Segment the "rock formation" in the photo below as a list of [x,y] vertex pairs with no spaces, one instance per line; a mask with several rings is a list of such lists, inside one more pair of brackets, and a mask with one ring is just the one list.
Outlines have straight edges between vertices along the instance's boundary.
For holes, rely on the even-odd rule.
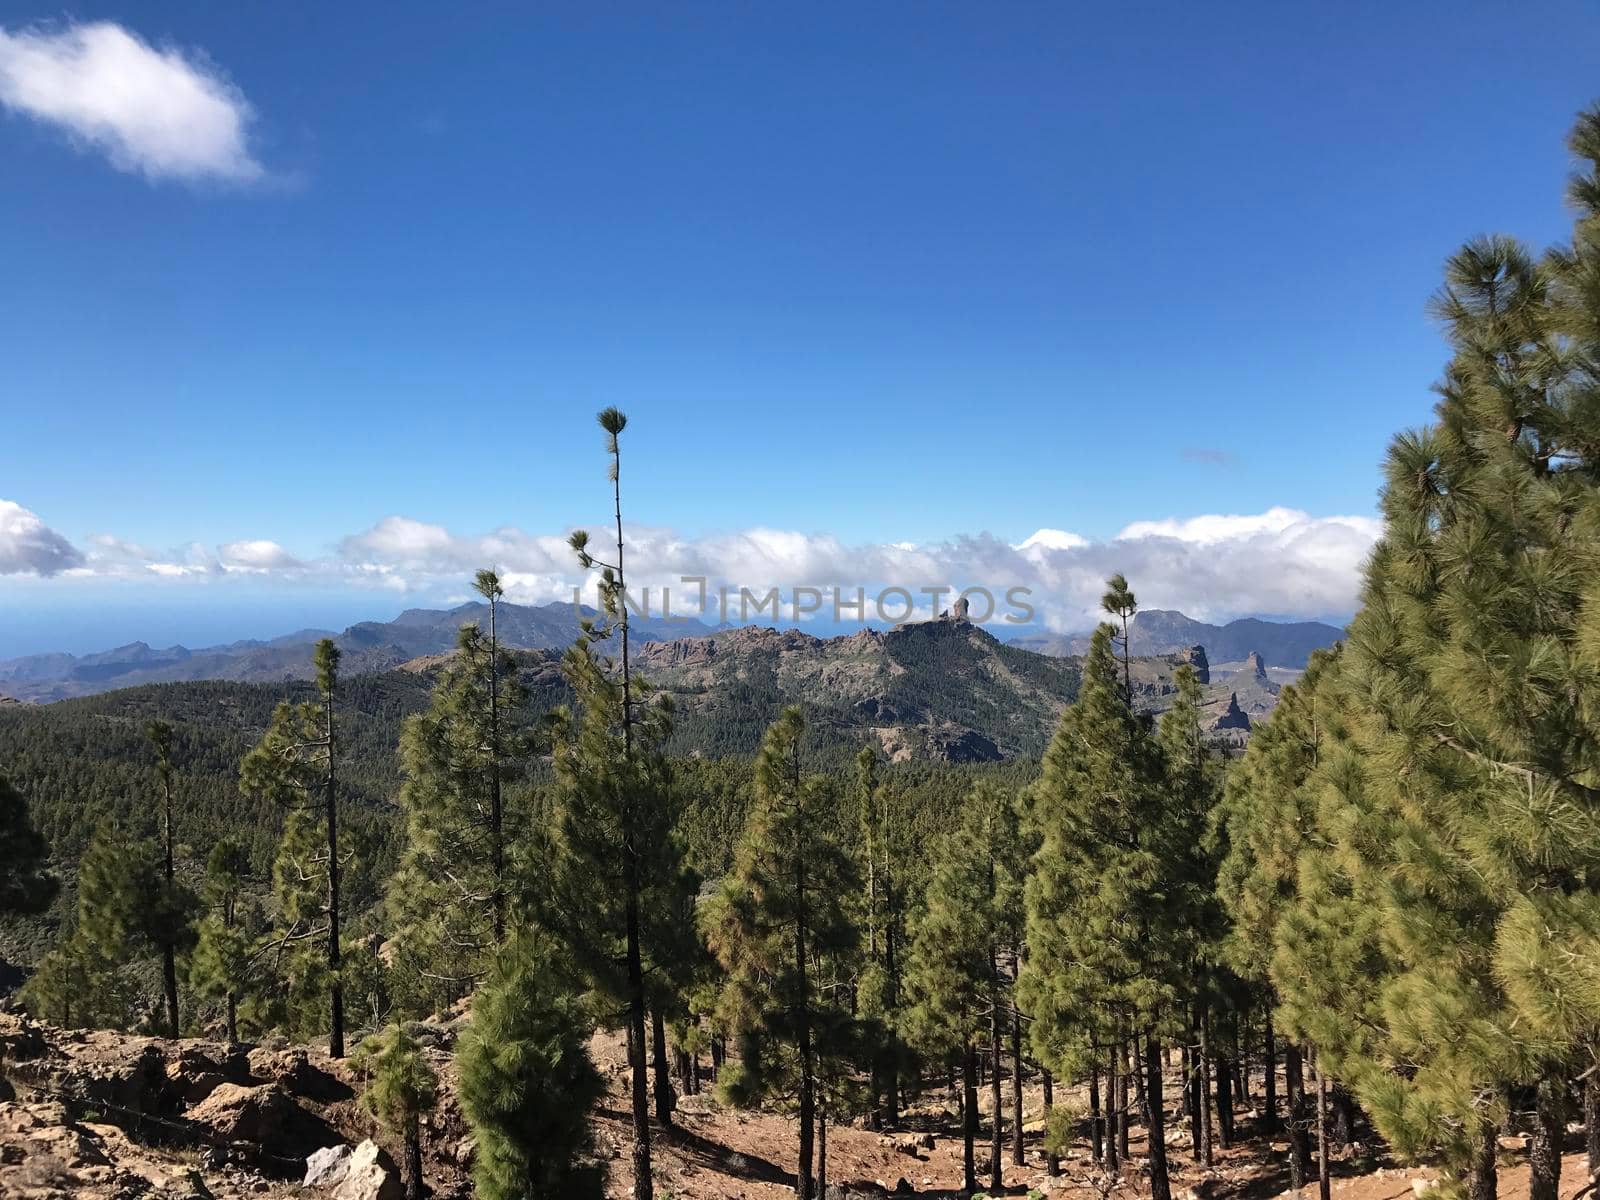
[[1216,719],[1212,726],[1213,731],[1235,730],[1248,731],[1251,727],[1250,717],[1239,707],[1237,693],[1231,693],[1228,708],[1224,714]]
[[1196,644],[1176,653],[1176,658],[1179,664],[1187,664],[1193,667],[1198,681],[1201,685],[1207,685],[1211,682],[1208,659],[1204,646]]

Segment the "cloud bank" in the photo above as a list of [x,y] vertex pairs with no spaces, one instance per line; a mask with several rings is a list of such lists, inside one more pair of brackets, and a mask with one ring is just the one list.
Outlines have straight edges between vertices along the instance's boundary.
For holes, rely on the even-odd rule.
[[[753,593],[807,587],[849,593],[899,587],[920,595],[925,589],[983,587],[1000,596],[1013,588],[1026,588],[1038,622],[1064,632],[1093,625],[1106,576],[1119,570],[1128,577],[1145,608],[1177,608],[1199,619],[1220,620],[1251,614],[1312,618],[1345,616],[1355,610],[1363,562],[1382,531],[1378,520],[1359,516],[1316,516],[1280,506],[1259,514],[1217,514],[1132,522],[1110,538],[1095,540],[1061,529],[1043,528],[1016,545],[983,532],[930,543],[847,543],[832,535],[759,527],[690,538],[668,528],[635,526],[628,529],[627,558],[631,591],[650,589],[658,605],[662,588],[671,588],[674,612],[685,613],[699,589],[683,577],[704,578],[706,590],[749,588]],[[398,514],[340,540],[322,557],[297,556],[275,541],[248,537],[212,548],[197,543],[161,552],[105,534],[88,538],[81,553],[20,505],[0,508],[0,570],[62,575],[71,579],[203,581],[251,579],[313,586],[384,590],[428,601],[460,596],[474,569],[491,565],[501,570],[511,599],[528,604],[570,599],[575,586],[589,589],[593,581],[577,568],[565,532],[535,535],[508,525],[485,534],[465,534]],[[605,559],[606,524],[595,524],[595,555]]]
[[51,576],[82,565],[85,557],[65,537],[47,526],[36,514],[13,501],[0,499],[0,575],[25,574]]
[[200,53],[172,48],[157,50],[116,23],[99,22],[46,29],[0,30],[0,106],[65,132],[75,144],[102,152],[116,168],[154,180],[255,182],[266,174],[250,151],[246,134],[253,112],[243,95]]

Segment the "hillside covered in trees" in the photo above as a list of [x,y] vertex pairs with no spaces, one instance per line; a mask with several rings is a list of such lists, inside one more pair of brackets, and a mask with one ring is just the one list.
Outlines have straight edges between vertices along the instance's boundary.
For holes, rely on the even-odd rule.
[[[457,630],[454,652],[381,674],[352,674],[335,639],[316,641],[306,683],[156,685],[0,717],[0,903],[41,951],[0,1036],[0,1139],[60,1103],[127,1122],[127,1138],[153,1140],[152,1116],[192,1135],[245,1107],[226,1144],[267,1182],[317,1168],[272,1139],[311,1113],[336,1150],[355,1101],[391,1149],[385,1176],[417,1198],[439,1183],[489,1199],[605,1195],[608,1175],[643,1200],[683,1184],[689,1152],[811,1198],[886,1187],[836,1177],[841,1126],[854,1163],[869,1129],[918,1162],[943,1139],[962,1194],[1035,1186],[1170,1200],[1187,1178],[1199,1194],[1315,1184],[1327,1200],[1337,1172],[1427,1164],[1412,1190],[1495,1200],[1511,1155],[1530,1200],[1588,1193],[1600,1172],[1600,111],[1575,127],[1572,240],[1539,256],[1503,236],[1472,241],[1450,260],[1434,306],[1450,342],[1433,423],[1395,436],[1384,467],[1384,536],[1366,566],[1361,606],[1342,645],[1316,653],[1238,757],[1215,745],[1199,661],[1167,662],[1157,688],[1137,654],[1138,582],[1111,575],[1082,661],[1044,660],[953,620],[837,640],[753,630],[642,647],[626,615],[624,414],[599,413],[614,531],[571,536],[573,561],[600,578],[603,606],[561,656],[514,654],[500,640],[501,577],[485,569],[472,580],[488,617]],[[82,1065],[92,1041],[45,1027],[144,1031],[134,1090],[72,1092],[115,1073]],[[774,1137],[759,1164],[697,1134],[684,1114],[705,1103],[755,1113]],[[1250,1139],[1282,1170],[1243,1181],[1227,1173]],[[170,1059],[172,1040],[203,1032],[211,1048]],[[980,734],[997,752],[957,753]],[[443,1164],[444,1131],[466,1131]]]

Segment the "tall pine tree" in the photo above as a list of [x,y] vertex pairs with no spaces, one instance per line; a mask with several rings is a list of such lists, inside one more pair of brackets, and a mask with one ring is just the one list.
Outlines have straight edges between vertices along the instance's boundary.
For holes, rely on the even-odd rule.
[[[284,828],[273,875],[279,918],[276,960],[289,976],[290,1003],[299,1008],[325,995],[328,1007],[329,1053],[342,1058],[345,1051],[344,995],[341,974],[341,870],[344,865],[339,842],[339,792],[335,710],[340,653],[332,639],[321,639],[313,652],[317,701],[279,706],[264,737],[243,759],[240,776],[245,791],[274,800],[285,812]],[[320,939],[324,948],[320,963],[307,954],[307,944]]]
[[858,936],[847,908],[857,883],[851,859],[827,835],[818,810],[824,797],[824,780],[805,773],[800,753],[806,725],[799,709],[790,706],[768,730],[756,761],[754,798],[731,871],[706,915],[707,938],[726,973],[720,1009],[723,1025],[732,1031],[740,1050],[739,1064],[725,1068],[721,1088],[733,1102],[748,1104],[762,1097],[794,1097],[799,1125],[796,1182],[797,1200],[812,1200],[820,1057],[824,1045],[844,1042],[839,1027],[848,1019],[838,996],[825,993],[818,978],[819,960],[852,950]]
[[402,972],[415,981],[413,1006],[431,1012],[457,1000],[485,972],[506,926],[508,851],[525,822],[525,813],[513,812],[508,832],[505,787],[527,750],[527,738],[505,726],[526,701],[510,655],[498,647],[495,615],[501,590],[497,575],[480,571],[476,584],[490,602],[490,633],[468,623],[457,632],[456,652],[438,676],[428,710],[407,719],[399,747],[404,775],[399,802],[405,817],[405,848],[385,895]]
[[[1112,1071],[1119,1071],[1123,1045],[1144,1075],[1152,1196],[1167,1200],[1170,1194],[1165,1156],[1160,1031],[1186,981],[1191,907],[1185,878],[1193,830],[1176,814],[1159,745],[1128,702],[1126,663],[1120,681],[1111,625],[1097,628],[1084,663],[1078,699],[1066,712],[1045,756],[1041,777],[1030,793],[1029,818],[1040,840],[1026,894],[1028,954],[1019,987],[1023,1007],[1034,1019],[1034,1045],[1049,1066],[1068,1066],[1048,1060],[1081,1029],[1109,1053]],[[1119,1090],[1112,1111],[1125,1123],[1126,1107]],[[1128,589],[1115,578],[1107,602]],[[1121,607],[1132,610],[1129,594]]]

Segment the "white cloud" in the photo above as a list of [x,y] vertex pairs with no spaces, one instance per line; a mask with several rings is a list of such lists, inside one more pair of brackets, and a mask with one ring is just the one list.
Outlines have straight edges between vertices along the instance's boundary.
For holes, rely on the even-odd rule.
[[[1213,515],[1133,522],[1111,539],[1096,541],[1065,530],[1044,528],[1015,546],[990,534],[961,535],[942,542],[848,544],[832,535],[757,527],[689,538],[665,527],[629,526],[627,558],[630,590],[672,588],[675,612],[685,612],[696,589],[681,577],[705,577],[709,589],[837,588],[852,596],[856,589],[906,588],[921,608],[929,604],[923,588],[987,587],[1000,598],[1010,588],[1027,588],[1039,621],[1057,630],[1078,631],[1094,625],[1105,578],[1118,570],[1128,576],[1144,608],[1177,608],[1199,619],[1222,620],[1251,613],[1301,617],[1342,617],[1356,609],[1362,563],[1382,530],[1378,520],[1357,516],[1314,517],[1297,509],[1275,508],[1259,514]],[[443,526],[396,515],[339,542],[333,554],[319,558],[297,557],[277,542],[257,539],[157,552],[104,535],[89,539],[87,561],[72,575],[184,579],[240,576],[289,579],[315,585],[371,588],[443,602],[480,566],[499,568],[511,599],[526,604],[569,599],[575,585],[592,590],[561,533],[534,535],[508,526],[479,536],[455,533]],[[593,525],[595,555],[610,558],[608,526]]]
[[1023,553],[1031,552],[1034,558],[1052,551],[1078,549],[1088,545],[1088,540],[1077,534],[1057,529],[1041,528],[1014,548]]
[[12,501],[0,499],[0,575],[29,574],[48,576],[80,567],[85,563],[83,554],[63,536],[49,527],[33,512]]
[[224,570],[257,573],[267,573],[275,571],[295,571],[303,569],[304,565],[279,544],[271,540],[258,539],[237,541],[219,547],[219,557]]
[[102,151],[116,168],[157,180],[254,182],[266,174],[249,150],[247,132],[253,111],[241,92],[199,53],[171,48],[158,50],[115,23],[100,22],[49,29],[0,30],[0,105],[65,131],[76,143]]

